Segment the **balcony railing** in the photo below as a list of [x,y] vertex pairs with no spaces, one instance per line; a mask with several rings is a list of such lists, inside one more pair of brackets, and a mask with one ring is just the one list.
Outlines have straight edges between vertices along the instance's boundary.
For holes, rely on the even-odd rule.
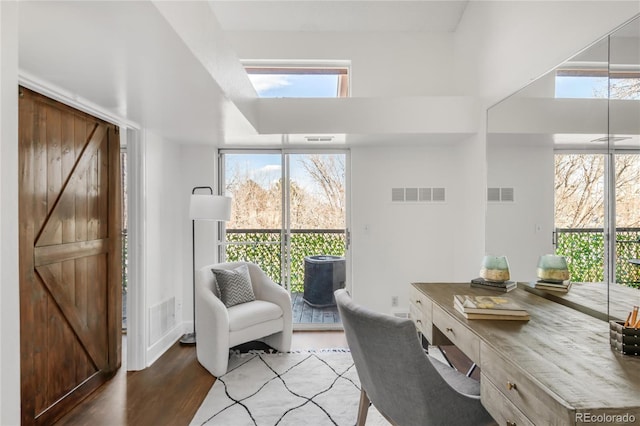
[[[556,228],[556,254],[566,256],[572,281],[579,282],[599,282],[604,281],[604,234],[602,228]],[[631,287],[640,287],[640,266],[629,263],[629,259],[640,259],[640,228],[616,228],[616,282]]]
[[[344,230],[326,229],[301,229],[291,230],[291,239],[288,254],[282,244],[284,233],[277,229],[226,229],[225,253],[227,262],[243,260],[255,262],[278,284],[284,279],[282,257],[290,255],[290,271],[284,271],[285,275],[289,273],[291,292],[302,292],[304,281],[304,257],[315,255],[331,255],[344,256],[346,235]],[[556,253],[567,257],[570,272],[573,282],[604,282],[604,236],[602,228],[557,228],[556,233]],[[617,228],[616,233],[616,279],[617,283],[633,287],[640,288],[640,266],[629,263],[629,259],[640,259],[640,228]]]
[[[259,265],[273,281],[280,284],[288,273],[291,292],[302,292],[304,281],[304,258],[313,255],[329,255],[344,256],[346,235],[345,229],[291,229],[289,244],[282,244],[285,235],[280,229],[226,229],[226,240],[224,244],[226,261],[250,261]],[[283,265],[282,258],[290,258],[290,271],[283,271]]]

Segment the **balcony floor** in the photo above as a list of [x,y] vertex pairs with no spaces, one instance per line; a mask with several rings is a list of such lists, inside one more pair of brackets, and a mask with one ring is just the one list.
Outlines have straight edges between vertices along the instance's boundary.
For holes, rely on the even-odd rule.
[[340,324],[341,320],[336,306],[321,308],[314,308],[303,301],[303,293],[292,293],[293,323],[296,324]]

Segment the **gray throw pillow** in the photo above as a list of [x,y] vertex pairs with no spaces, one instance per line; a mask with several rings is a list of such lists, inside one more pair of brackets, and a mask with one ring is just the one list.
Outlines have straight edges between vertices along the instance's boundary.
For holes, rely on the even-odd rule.
[[228,307],[255,300],[255,296],[252,287],[249,273],[247,265],[242,265],[232,270],[218,269],[212,269],[215,276],[221,301]]

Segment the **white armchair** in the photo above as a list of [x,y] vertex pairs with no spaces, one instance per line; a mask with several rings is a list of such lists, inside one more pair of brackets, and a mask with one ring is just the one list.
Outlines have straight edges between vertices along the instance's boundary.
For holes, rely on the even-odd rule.
[[[260,340],[279,351],[288,352],[291,346],[292,328],[292,309],[290,295],[284,288],[274,283],[257,265],[247,262],[234,262],[208,265],[197,271],[195,290],[196,335],[197,341],[196,348],[198,361],[213,375],[218,377],[226,373],[230,348],[249,341]],[[247,265],[254,294],[256,300],[240,304],[227,308],[220,299],[215,285],[216,279],[212,269],[221,269],[232,270],[243,264]]]

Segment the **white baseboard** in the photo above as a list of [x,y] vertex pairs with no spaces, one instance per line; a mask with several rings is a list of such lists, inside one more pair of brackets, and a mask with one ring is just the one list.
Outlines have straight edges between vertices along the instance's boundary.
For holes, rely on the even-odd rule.
[[184,333],[184,329],[186,328],[184,324],[180,324],[172,329],[165,335],[147,349],[147,367],[151,366],[158,359],[172,346],[181,338]]

